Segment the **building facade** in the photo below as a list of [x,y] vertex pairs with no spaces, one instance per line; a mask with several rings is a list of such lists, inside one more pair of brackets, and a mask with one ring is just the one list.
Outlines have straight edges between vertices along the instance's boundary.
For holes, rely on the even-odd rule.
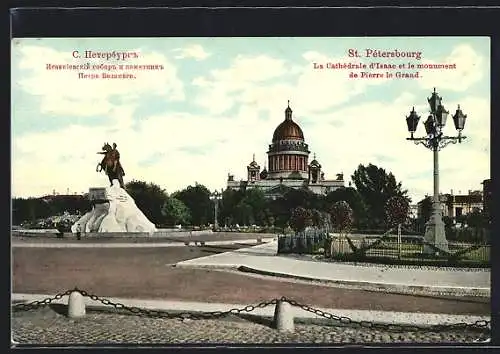
[[[453,190],[448,194],[441,194],[440,198],[442,210],[442,215],[449,217],[455,220],[471,213],[474,211],[479,211],[483,210],[483,191],[478,190],[476,191],[469,190],[467,194],[454,194]],[[426,202],[428,206],[432,204],[432,197],[428,196],[418,203],[418,218],[422,217],[424,213],[423,209]]]
[[293,121],[292,110],[289,105],[285,111],[285,120],[278,125],[273,134],[272,141],[268,148],[267,155],[267,166],[262,169],[255,160],[255,155],[247,167],[247,180],[234,181],[234,175],[228,174],[227,188],[235,190],[246,188],[261,188],[267,196],[279,195],[287,187],[296,189],[306,188],[316,194],[326,194],[345,185],[342,173],[337,174],[335,181],[326,179],[321,165],[314,154],[313,160],[309,163],[309,146],[305,141],[303,132],[299,125]]
[[445,206],[446,204],[446,216],[456,219],[469,214],[475,211],[479,211],[483,210],[483,195],[482,191],[469,191],[468,194],[458,195],[450,194],[446,195]]

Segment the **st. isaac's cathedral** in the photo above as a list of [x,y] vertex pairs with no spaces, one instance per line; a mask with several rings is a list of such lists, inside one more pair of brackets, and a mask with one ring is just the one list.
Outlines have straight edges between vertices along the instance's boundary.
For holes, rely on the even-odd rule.
[[281,195],[288,188],[296,189],[307,188],[314,193],[324,195],[340,187],[344,187],[343,173],[337,174],[336,180],[326,180],[320,164],[314,155],[312,162],[308,163],[310,153],[308,144],[304,141],[304,135],[300,127],[292,118],[292,110],[288,104],[285,113],[285,120],[278,125],[274,132],[272,141],[267,152],[268,157],[267,168],[262,169],[255,160],[255,154],[247,169],[247,180],[235,181],[233,175],[228,174],[227,188],[235,190],[243,188],[259,188],[269,197]]

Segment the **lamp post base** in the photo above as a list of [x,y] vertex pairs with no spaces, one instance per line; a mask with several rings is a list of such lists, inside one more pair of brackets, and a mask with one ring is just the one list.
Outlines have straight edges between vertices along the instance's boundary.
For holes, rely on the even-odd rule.
[[[445,232],[445,225],[441,217],[436,215],[432,215],[429,221],[426,225],[426,229],[424,237],[425,240],[437,248],[442,250],[445,252],[449,252],[448,243]],[[424,245],[424,254],[436,254],[437,250],[427,245]]]

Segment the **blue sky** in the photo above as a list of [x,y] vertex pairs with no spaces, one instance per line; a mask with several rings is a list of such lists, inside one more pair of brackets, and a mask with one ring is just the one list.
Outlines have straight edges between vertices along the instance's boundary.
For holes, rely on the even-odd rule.
[[[432,190],[432,154],[427,150],[406,141],[407,131],[404,119],[413,105],[425,120],[427,113],[427,99],[435,86],[451,114],[459,103],[468,117],[464,134],[470,137],[461,145],[450,145],[440,154],[443,173],[441,180],[442,192],[479,189],[481,181],[489,177],[490,89],[489,39],[479,37],[371,38],[128,38],[14,39],[12,44],[12,158],[13,195],[30,196],[69,191],[80,193],[91,187],[107,184],[105,176],[96,174],[97,152],[105,141],[117,143],[128,178],[157,182],[170,193],[195,182],[202,183],[211,189],[223,188],[229,172],[240,178],[246,178],[246,167],[254,153],[261,166],[265,165],[267,148],[275,128],[283,119],[287,101],[291,101],[295,121],[302,127],[307,142],[320,161],[328,178],[342,171],[348,179],[358,164],[373,163],[392,171],[416,201]],[[422,59],[411,63],[456,63],[457,70],[436,70],[421,72],[419,79],[349,79],[347,70],[314,70],[313,62],[407,63],[407,58],[347,58],[347,51],[352,48],[363,52],[367,48],[388,51],[422,51]],[[99,59],[74,59],[72,52],[136,51],[140,58],[125,60],[124,64],[162,64],[165,70],[135,72],[137,79],[78,79],[76,71],[46,71],[45,64],[115,63]],[[455,133],[451,118],[445,132],[450,135]],[[470,160],[467,170],[457,161]]]

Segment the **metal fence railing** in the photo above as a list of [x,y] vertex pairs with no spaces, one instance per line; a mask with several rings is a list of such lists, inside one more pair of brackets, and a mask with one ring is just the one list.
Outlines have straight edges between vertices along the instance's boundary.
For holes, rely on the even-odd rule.
[[431,244],[425,241],[422,236],[402,235],[399,241],[397,236],[390,233],[383,235],[346,235],[330,234],[326,232],[317,231],[306,233],[299,233],[291,235],[278,235],[278,254],[303,254],[320,255],[326,258],[343,261],[372,262],[404,264],[441,265],[480,267],[489,267],[491,263],[491,245],[483,242],[474,243],[450,241],[446,244]]

